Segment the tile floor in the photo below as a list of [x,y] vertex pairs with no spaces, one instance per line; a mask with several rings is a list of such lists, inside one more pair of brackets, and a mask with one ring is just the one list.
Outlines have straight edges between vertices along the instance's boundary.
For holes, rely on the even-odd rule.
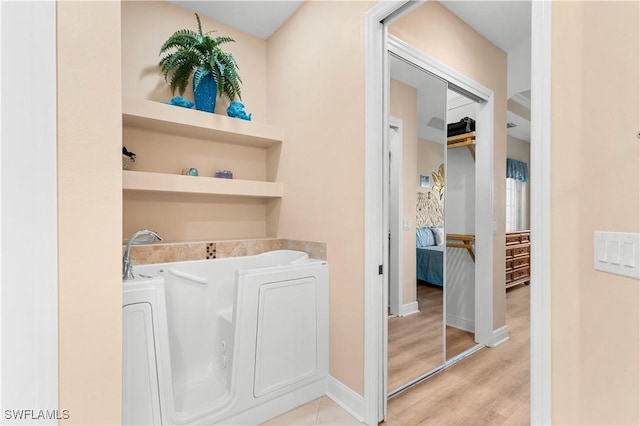
[[263,424],[264,425],[360,425],[362,424],[332,400],[326,396],[321,397],[308,403],[290,411]]

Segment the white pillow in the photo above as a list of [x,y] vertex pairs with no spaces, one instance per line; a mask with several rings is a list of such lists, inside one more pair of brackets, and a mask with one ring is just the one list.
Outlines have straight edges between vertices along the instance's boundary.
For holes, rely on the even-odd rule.
[[436,245],[441,246],[439,245],[443,245],[445,241],[444,228],[440,227],[432,227],[431,229],[434,236]]

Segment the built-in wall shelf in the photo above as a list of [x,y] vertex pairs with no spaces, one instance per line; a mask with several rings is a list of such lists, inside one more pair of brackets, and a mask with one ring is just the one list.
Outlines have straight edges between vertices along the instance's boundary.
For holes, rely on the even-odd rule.
[[281,198],[283,194],[283,188],[282,183],[276,182],[253,181],[233,179],[224,179],[218,178],[147,172],[124,170],[123,175],[123,190],[162,192],[217,195],[268,198]]
[[232,118],[220,114],[216,114],[165,104],[160,102],[124,97],[122,105],[123,126],[139,128],[155,132],[174,134],[191,138],[256,147],[266,148],[282,142],[283,138],[283,132],[281,128],[263,123]]

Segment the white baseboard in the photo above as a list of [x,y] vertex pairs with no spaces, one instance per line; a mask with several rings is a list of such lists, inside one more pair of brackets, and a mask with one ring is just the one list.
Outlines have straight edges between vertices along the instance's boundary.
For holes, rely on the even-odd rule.
[[397,316],[402,317],[417,313],[419,312],[419,309],[418,302],[416,301],[405,304],[403,304],[400,309],[399,315]]
[[464,318],[451,314],[447,314],[447,318],[446,325],[457,328],[468,332],[475,333],[475,324],[474,320],[471,320]]
[[360,395],[332,376],[328,376],[328,387],[327,396],[330,398],[360,422],[364,422],[364,397]]
[[493,331],[493,335],[491,347],[495,347],[505,342],[509,339],[508,327],[509,326],[505,325],[503,326],[498,328]]

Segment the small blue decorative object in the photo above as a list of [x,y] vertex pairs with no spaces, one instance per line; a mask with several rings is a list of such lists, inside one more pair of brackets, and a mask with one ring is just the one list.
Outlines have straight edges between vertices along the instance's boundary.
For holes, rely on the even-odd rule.
[[215,170],[215,172],[214,176],[217,178],[229,179],[233,179],[233,175],[232,171],[228,170]]
[[182,174],[184,175],[191,176],[198,176],[198,170],[195,168],[186,168],[182,170]]
[[236,101],[232,101],[230,105],[227,109],[227,113],[229,117],[237,118],[246,120],[251,121],[251,114],[247,115],[244,109],[245,107],[243,103]]
[[167,102],[167,104],[186,108],[190,108],[195,104],[189,100],[178,96],[172,98],[170,102]]

